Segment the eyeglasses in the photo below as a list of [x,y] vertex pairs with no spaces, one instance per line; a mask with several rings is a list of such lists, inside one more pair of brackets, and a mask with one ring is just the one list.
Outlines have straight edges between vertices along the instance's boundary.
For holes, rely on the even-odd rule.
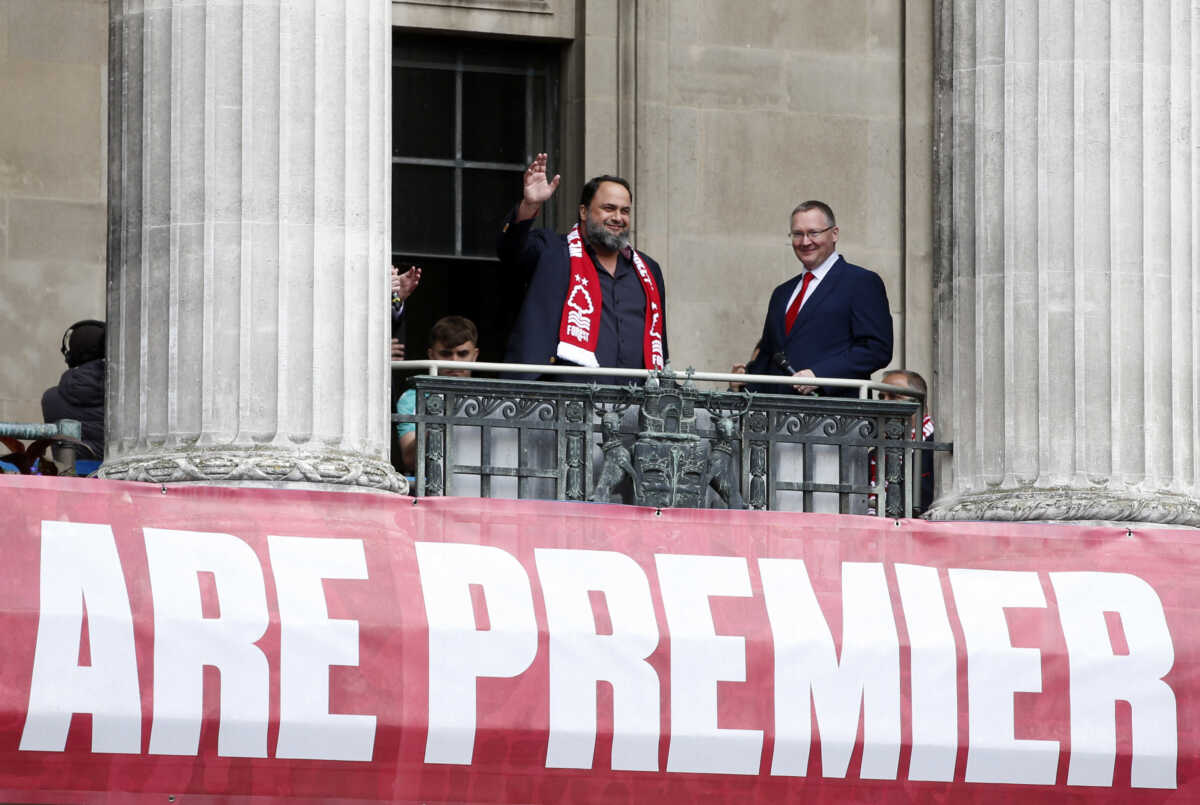
[[795,231],[788,232],[793,241],[801,241],[806,237],[811,240],[815,240],[821,235],[834,228],[834,224],[819,230]]

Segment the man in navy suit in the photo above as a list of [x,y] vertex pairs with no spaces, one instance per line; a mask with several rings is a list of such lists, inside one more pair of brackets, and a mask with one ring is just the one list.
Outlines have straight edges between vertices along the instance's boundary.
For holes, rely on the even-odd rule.
[[[597,176],[584,185],[578,208],[578,224],[566,235],[532,227],[535,217],[559,186],[560,177],[547,178],[547,154],[538,154],[525,173],[522,199],[506,218],[497,242],[497,253],[506,269],[528,278],[527,292],[508,342],[505,359],[506,363],[542,364],[561,363],[593,367],[662,369],[667,357],[665,323],[665,286],[661,269],[652,258],[633,249],[629,239],[633,195],[627,180],[612,175]],[[597,378],[598,382],[619,382],[613,379]],[[530,379],[539,375],[515,375]]]
[[[884,283],[877,273],[849,263],[835,250],[839,232],[832,209],[823,202],[812,200],[797,205],[791,217],[791,245],[805,271],[777,287],[772,293],[757,354],[746,367],[749,373],[856,379],[866,379],[890,362],[893,348],[892,322]],[[822,393],[830,396],[857,396],[855,389],[826,388]],[[802,383],[792,388],[799,393],[814,393],[818,387]],[[781,393],[789,387],[759,386],[754,390]]]

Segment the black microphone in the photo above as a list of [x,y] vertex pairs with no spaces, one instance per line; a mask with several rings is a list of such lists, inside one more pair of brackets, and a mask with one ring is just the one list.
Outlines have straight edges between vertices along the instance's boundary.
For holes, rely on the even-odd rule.
[[790,364],[785,351],[777,351],[772,357],[772,362],[774,366],[789,375],[795,375],[796,372]]
[[[795,375],[796,371],[790,364],[784,351],[779,351],[774,354],[771,359],[772,364],[777,368],[783,371],[788,375]],[[816,396],[816,391],[807,391],[805,392],[798,392],[805,396]]]

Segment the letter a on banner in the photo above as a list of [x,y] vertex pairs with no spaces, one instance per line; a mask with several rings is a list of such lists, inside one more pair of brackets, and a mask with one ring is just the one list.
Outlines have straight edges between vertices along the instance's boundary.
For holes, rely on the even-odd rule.
[[[92,714],[92,752],[139,754],[141,739],[141,709],[134,635],[128,594],[112,531],[107,525],[46,521],[42,522],[39,619],[28,709],[20,745],[24,751],[63,751],[73,713]],[[87,613],[90,666],[78,664],[85,605]]]

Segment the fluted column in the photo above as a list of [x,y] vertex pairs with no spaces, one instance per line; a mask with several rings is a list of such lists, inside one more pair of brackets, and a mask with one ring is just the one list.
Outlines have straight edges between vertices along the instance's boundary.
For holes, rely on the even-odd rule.
[[391,37],[390,0],[110,0],[109,280],[109,368],[106,459],[101,475],[134,480],[290,484],[397,490],[405,485],[388,464],[388,280],[390,209]]
[[952,109],[941,156],[941,180],[952,188],[941,214],[949,246],[937,321],[939,434],[955,442],[953,467],[932,515],[935,519],[1064,520],[1121,520],[1200,525],[1198,385],[1200,286],[1198,279],[1198,138],[1194,112],[1199,90],[1200,9],[1190,0],[947,0],[953,23],[942,39],[954,65],[941,97]]

